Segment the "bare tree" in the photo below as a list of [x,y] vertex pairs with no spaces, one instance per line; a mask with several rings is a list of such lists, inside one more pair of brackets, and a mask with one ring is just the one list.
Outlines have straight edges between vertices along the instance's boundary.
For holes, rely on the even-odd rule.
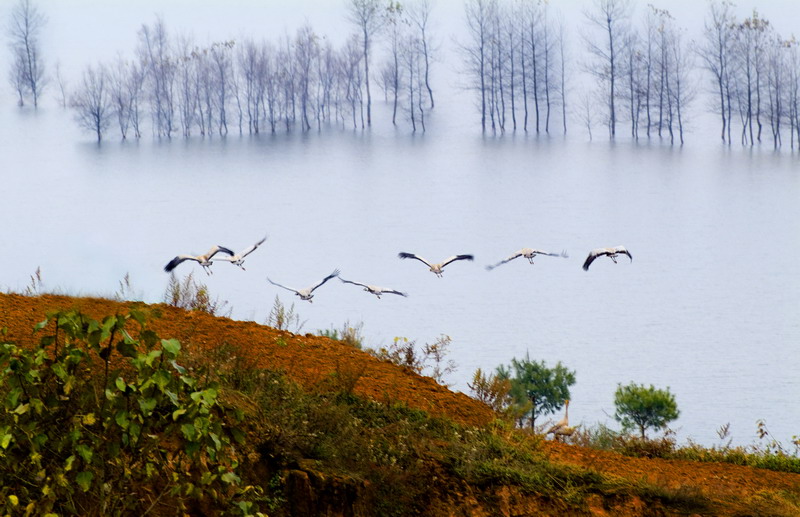
[[120,54],[112,67],[106,71],[106,75],[108,86],[109,100],[111,109],[116,118],[122,140],[126,140],[127,136],[132,120],[132,93],[128,86],[129,76],[129,64]]
[[12,55],[12,68],[9,78],[12,85],[18,93],[18,104],[22,106],[27,95],[31,96],[34,107],[38,107],[39,99],[47,83],[45,75],[44,63],[41,53],[40,39],[42,30],[46,22],[46,16],[29,0],[19,0],[12,9],[8,30]]
[[419,68],[418,61],[417,40],[413,36],[407,35],[402,45],[403,50],[402,57],[403,62],[406,73],[406,82],[407,93],[406,91],[407,104],[406,108],[412,127],[412,131],[416,133],[417,127],[416,88],[418,81],[417,73]]
[[490,111],[487,99],[487,92],[486,79],[491,60],[490,51],[490,42],[494,37],[492,21],[497,8],[495,0],[467,0],[465,7],[466,18],[470,41],[460,47],[465,57],[467,75],[469,79],[468,87],[479,92],[479,105],[481,116],[481,124],[482,132],[486,130],[487,115]]
[[417,28],[420,45],[420,50],[422,59],[424,83],[430,103],[429,108],[434,109],[434,100],[433,91],[430,82],[430,72],[434,49],[429,30],[429,22],[432,9],[432,5],[430,0],[415,0],[408,4],[407,10],[410,21]]
[[[537,134],[540,129],[540,89],[541,91],[540,78],[542,73],[541,66],[541,49],[542,45],[541,40],[541,9],[539,4],[530,4],[523,14],[527,28],[527,35],[526,46],[529,50],[529,66],[532,76],[532,82],[531,91],[534,101],[535,125]],[[527,115],[526,120],[525,128],[527,131]]]
[[[766,53],[766,40],[773,36],[769,21],[764,19],[754,10],[752,16],[746,19],[742,23],[734,24],[732,38],[734,68],[736,73],[735,79],[739,87],[737,91],[742,119],[742,142],[753,145],[756,140],[760,141],[762,129],[761,114],[764,69],[767,64]],[[756,131],[755,135],[753,128],[754,120],[756,125]]]
[[59,103],[62,108],[67,108],[68,102],[66,88],[66,81],[61,73],[61,69],[60,62],[57,61],[55,65],[55,76],[57,85],[59,89]]
[[687,49],[683,41],[682,34],[678,32],[673,39],[672,52],[673,56],[675,84],[673,94],[675,101],[680,141],[682,146],[684,143],[684,139],[686,123],[685,110],[694,99],[695,95],[695,86],[689,82],[689,72],[694,68],[693,56]]
[[383,14],[380,0],[350,0],[349,5],[349,15],[350,21],[356,25],[360,33],[361,43],[363,51],[364,80],[367,98],[367,126],[371,125],[371,98],[369,76],[369,64],[373,39],[382,26],[383,20]]
[[183,136],[188,138],[196,122],[197,114],[198,95],[196,91],[197,85],[196,76],[196,55],[198,51],[189,37],[180,37],[177,44],[176,76],[177,86],[177,102],[180,122]]
[[710,18],[705,20],[704,29],[704,41],[698,48],[698,53],[706,68],[712,75],[718,100],[714,109],[721,115],[721,139],[730,143],[731,105],[731,62],[734,20],[732,12],[733,4],[725,0],[710,3]]
[[615,103],[618,94],[617,87],[619,60],[623,50],[627,28],[625,23],[629,14],[629,4],[627,0],[596,0],[595,7],[593,11],[585,11],[586,18],[597,28],[603,32],[602,43],[587,38],[588,49],[594,58],[595,62],[588,70],[607,86],[606,100],[608,111],[608,121],[610,137],[614,137],[616,133],[617,114]]
[[787,78],[791,76],[787,72],[788,49],[792,45],[776,36],[770,43],[765,52],[767,63],[767,109],[773,140],[773,148],[778,149],[782,144],[782,135],[781,131],[783,122],[788,115],[785,104]]
[[215,93],[213,97],[217,115],[218,132],[221,136],[228,134],[227,108],[233,87],[232,83],[233,69],[231,53],[234,46],[234,41],[226,41],[224,42],[216,42],[212,44],[209,52],[212,71],[212,82]]
[[92,131],[96,134],[98,143],[102,140],[102,134],[108,128],[112,114],[111,102],[107,87],[107,79],[108,73],[102,65],[95,68],[89,66],[84,70],[81,83],[72,98],[70,104],[76,112],[76,118],[80,127]]
[[169,42],[165,25],[161,18],[157,18],[152,27],[143,24],[139,32],[139,46],[138,50],[140,62],[145,66],[149,98],[155,133],[159,136],[170,138],[174,129],[175,99],[174,93],[175,73],[175,63],[169,47]]
[[319,55],[319,50],[318,39],[310,25],[306,24],[298,30],[295,40],[294,51],[297,77],[296,75],[296,80],[300,101],[301,126],[304,131],[310,130],[311,126],[308,114],[309,108],[312,103],[311,95],[313,90],[312,85],[315,79],[312,75],[317,69],[316,65]]
[[403,10],[400,4],[391,4],[387,11],[387,20],[386,25],[388,34],[389,52],[389,60],[386,64],[383,72],[385,84],[385,91],[392,91],[392,100],[393,104],[392,121],[393,125],[397,124],[396,120],[399,102],[401,74],[401,46],[404,41],[404,27],[407,22],[404,18]]
[[587,130],[590,142],[592,139],[592,129],[595,119],[595,102],[590,93],[585,92],[579,97],[578,112],[578,116],[583,123]]
[[795,146],[795,141],[800,146],[800,55],[796,39],[793,38],[784,42],[788,53],[787,60],[787,109],[790,127],[790,145],[793,150]]
[[357,37],[353,37],[348,40],[342,52],[341,65],[342,87],[345,92],[345,97],[348,102],[350,113],[352,117],[353,129],[357,129],[357,118],[360,113],[361,129],[365,128],[362,91],[363,78],[361,61],[363,57]]
[[562,114],[562,123],[564,135],[567,133],[567,115],[566,86],[566,55],[564,38],[565,32],[563,17],[559,17],[558,27],[559,71],[560,85],[559,91]]
[[17,103],[21,108],[24,104],[27,89],[25,77],[25,68],[24,53],[21,52],[15,49],[13,57],[13,62],[8,77],[9,83],[13,86],[18,98]]

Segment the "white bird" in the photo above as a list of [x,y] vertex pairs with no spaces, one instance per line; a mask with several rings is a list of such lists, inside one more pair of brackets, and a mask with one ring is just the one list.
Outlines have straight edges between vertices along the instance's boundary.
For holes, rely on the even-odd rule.
[[229,262],[239,267],[243,270],[246,270],[243,266],[244,258],[250,254],[257,249],[260,245],[264,243],[267,237],[266,236],[254,244],[237,253],[227,257],[219,257],[213,261],[224,261]]
[[622,254],[627,255],[632,262],[632,257],[629,251],[624,246],[620,245],[612,248],[599,248],[591,251],[583,265],[583,270],[588,271],[589,267],[594,260],[599,257],[605,255],[609,256],[615,264],[617,262],[616,258],[618,254]]
[[170,272],[181,263],[187,260],[197,261],[204,269],[208,275],[212,274],[210,267],[212,264],[211,258],[218,253],[226,253],[233,256],[234,252],[224,246],[214,245],[209,251],[202,255],[197,256],[189,255],[179,255],[175,257],[164,267],[164,271]]
[[340,272],[337,268],[329,275],[325,277],[322,281],[315,285],[311,287],[304,289],[298,290],[288,287],[282,285],[272,281],[271,279],[267,278],[268,282],[274,285],[293,292],[303,300],[307,301],[312,302],[311,298],[313,298],[313,291],[320,287],[330,279],[338,276]]
[[520,257],[526,257],[531,265],[534,263],[534,258],[536,255],[551,256],[559,256],[565,258],[569,258],[565,249],[560,253],[551,253],[535,249],[527,248],[523,248],[507,258],[493,265],[487,265],[486,269],[490,271],[495,268],[510,261]]
[[549,429],[545,434],[553,434],[555,439],[558,441],[559,437],[570,436],[575,432],[575,428],[569,426],[568,415],[569,400],[567,399],[565,402],[565,414],[563,418]]
[[406,293],[395,290],[361,283],[344,279],[340,277],[338,278],[344,283],[346,283],[361,286],[368,292],[377,296],[378,299],[380,299],[381,295],[387,293],[399,295],[405,297],[409,296]]
[[400,259],[412,258],[421,261],[429,267],[431,272],[435,273],[438,277],[442,277],[443,269],[444,267],[452,262],[460,260],[467,260],[471,261],[474,260],[474,256],[469,254],[456,255],[448,258],[442,262],[433,264],[421,257],[411,253],[402,252],[397,255]]

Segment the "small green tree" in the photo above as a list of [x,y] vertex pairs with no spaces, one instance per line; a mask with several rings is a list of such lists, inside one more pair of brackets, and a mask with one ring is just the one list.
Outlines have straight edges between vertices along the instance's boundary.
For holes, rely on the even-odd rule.
[[658,430],[666,427],[668,422],[675,420],[680,416],[674,396],[669,391],[669,387],[665,390],[657,389],[651,384],[649,388],[642,385],[638,385],[633,382],[625,386],[619,385],[615,393],[615,401],[616,411],[614,417],[627,430],[638,428],[643,439],[647,428]]
[[575,371],[571,371],[558,362],[554,368],[548,368],[544,361],[532,361],[527,353],[524,360],[512,359],[511,368],[498,367],[497,374],[501,379],[506,378],[511,381],[511,395],[518,406],[529,406],[523,415],[529,415],[531,429],[535,428],[535,421],[538,415],[556,412],[562,408],[565,401],[570,398],[569,386],[574,385],[575,381]]

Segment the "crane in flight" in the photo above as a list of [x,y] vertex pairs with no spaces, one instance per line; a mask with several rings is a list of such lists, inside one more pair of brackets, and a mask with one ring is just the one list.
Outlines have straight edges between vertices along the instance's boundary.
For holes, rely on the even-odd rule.
[[357,282],[344,279],[340,277],[338,279],[344,283],[351,284],[363,287],[363,290],[375,295],[379,300],[382,294],[395,294],[405,297],[409,296],[406,293],[392,289],[385,288],[372,285],[369,285]]
[[208,275],[212,274],[210,267],[211,267],[212,263],[211,259],[218,253],[225,253],[232,256],[234,252],[224,246],[215,245],[208,250],[205,254],[196,256],[192,255],[178,255],[171,260],[164,268],[164,271],[169,272],[173,271],[178,265],[185,261],[189,260],[198,262],[201,265]]
[[441,278],[443,272],[443,268],[454,261],[463,260],[468,260],[470,261],[474,260],[474,256],[469,254],[454,255],[439,263],[432,263],[421,257],[412,253],[401,252],[397,255],[401,259],[406,259],[410,258],[420,261],[429,267],[429,270]]
[[331,279],[338,276],[340,272],[338,268],[331,273],[322,280],[322,281],[315,285],[307,288],[298,290],[278,284],[267,277],[267,281],[273,285],[293,292],[303,300],[308,301],[312,304],[313,291],[321,286]]
[[534,264],[534,259],[537,255],[548,256],[559,256],[565,258],[569,258],[565,249],[560,253],[552,253],[536,249],[528,248],[523,248],[507,258],[493,265],[487,265],[486,269],[490,271],[499,266],[520,257],[527,258],[530,264]]
[[588,271],[589,267],[595,259],[604,255],[610,257],[614,263],[617,263],[617,255],[622,254],[627,255],[632,262],[632,257],[629,251],[624,246],[620,245],[615,247],[607,248],[600,248],[594,249],[590,252],[583,265],[583,270]]
[[235,254],[229,256],[216,258],[212,261],[223,261],[232,263],[234,265],[239,267],[243,270],[246,270],[243,266],[244,258],[246,257],[258,248],[262,244],[264,243],[267,237],[266,236],[254,244]]

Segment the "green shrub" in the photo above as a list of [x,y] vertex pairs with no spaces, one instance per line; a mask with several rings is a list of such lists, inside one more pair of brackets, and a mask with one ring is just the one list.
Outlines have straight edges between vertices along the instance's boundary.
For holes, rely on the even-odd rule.
[[[238,415],[219,404],[219,386],[215,383],[204,384],[195,379],[178,362],[182,350],[179,341],[162,339],[146,327],[145,314],[134,310],[130,314],[110,316],[98,321],[74,311],[49,313],[35,328],[40,331],[53,330],[40,338],[38,345],[29,350],[11,343],[0,343],[0,397],[4,409],[0,415],[0,504],[5,513],[25,512],[40,515],[51,513],[89,515],[142,514],[160,507],[191,514],[199,506],[224,509],[235,503],[240,511],[247,513],[253,509],[249,502],[238,500],[243,490],[237,469],[239,462],[235,444],[245,437],[227,422],[235,422]],[[138,324],[138,332],[135,338],[129,328]]]
[[680,414],[674,397],[669,390],[656,389],[652,384],[648,387],[632,383],[625,386],[619,385],[615,393],[614,403],[616,407],[614,418],[621,423],[624,430],[637,429],[641,432],[641,438],[645,439],[645,432],[647,428],[661,429],[666,427],[669,422],[677,419]]

